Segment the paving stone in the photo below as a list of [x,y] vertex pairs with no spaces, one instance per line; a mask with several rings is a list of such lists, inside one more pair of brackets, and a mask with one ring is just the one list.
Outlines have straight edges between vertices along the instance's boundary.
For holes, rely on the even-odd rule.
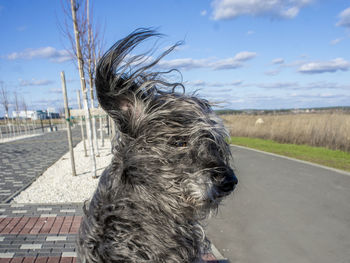
[[14,214],[22,214],[27,213],[27,210],[15,210],[11,212]]
[[[1,144],[0,151],[0,185],[2,185],[1,190],[9,190],[7,191],[0,191],[0,202],[4,203],[21,189],[31,184],[32,180],[40,175],[50,166],[54,163],[64,154],[68,151],[67,135],[65,130],[59,130],[61,131],[46,133],[40,136],[27,138]],[[81,139],[81,130],[77,127],[72,130],[73,134],[73,141],[74,147]]]
[[64,209],[60,210],[60,212],[65,213],[75,213],[75,209]]
[[62,255],[62,257],[76,257],[76,252],[63,252]]
[[0,253],[0,258],[13,258],[14,254],[15,253]]
[[20,249],[33,249],[33,250],[37,249],[41,249],[42,245],[43,244],[24,244],[22,245],[21,245]]
[[50,211],[53,209],[51,208],[45,207],[47,208],[43,207],[39,207],[38,209],[37,207],[37,211]]
[[40,217],[57,217],[57,214],[41,214]]
[[67,240],[67,236],[50,236],[46,238],[46,241],[65,241]]

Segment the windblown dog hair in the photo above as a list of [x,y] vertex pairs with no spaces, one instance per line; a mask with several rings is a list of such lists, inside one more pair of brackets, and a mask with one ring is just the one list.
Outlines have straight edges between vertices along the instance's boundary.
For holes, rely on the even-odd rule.
[[145,54],[131,57],[130,53],[138,44],[151,37],[160,36],[155,31],[148,29],[138,29],[114,45],[99,61],[95,79],[97,94],[100,104],[115,122],[120,133],[120,138],[115,143],[112,162],[102,175],[98,186],[89,204],[84,207],[85,215],[79,231],[78,244],[78,255],[82,262],[164,262],[179,263],[200,261],[201,255],[209,246],[200,223],[211,211],[215,210],[222,199],[233,191],[237,181],[233,171],[229,166],[230,150],[225,140],[227,135],[223,126],[212,110],[208,102],[191,95],[180,94],[174,91],[178,87],[184,88],[181,83],[170,83],[165,80],[163,72],[150,71],[160,60],[177,46],[176,44],[151,62]]

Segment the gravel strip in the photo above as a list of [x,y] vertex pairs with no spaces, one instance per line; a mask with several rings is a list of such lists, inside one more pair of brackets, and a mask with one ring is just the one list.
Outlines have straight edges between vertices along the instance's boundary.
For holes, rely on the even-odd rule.
[[[74,152],[77,176],[72,176],[71,169],[70,154],[68,152],[50,167],[25,190],[21,192],[18,196],[14,198],[13,203],[55,203],[78,202],[83,202],[91,197],[98,184],[98,179],[92,179],[91,172],[90,157],[85,157],[84,154],[83,142],[81,142],[74,148]],[[105,146],[99,148],[100,152],[100,157],[96,157],[97,169],[97,176],[101,175],[103,171],[110,163],[112,158],[110,142],[105,139]],[[99,141],[99,146],[101,145],[101,141]]]

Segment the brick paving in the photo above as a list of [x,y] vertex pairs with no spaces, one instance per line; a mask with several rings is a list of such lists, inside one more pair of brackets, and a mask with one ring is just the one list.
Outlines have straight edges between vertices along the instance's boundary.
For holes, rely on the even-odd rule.
[[[82,218],[82,204],[76,203],[74,204],[41,204],[34,205],[12,204],[0,204],[0,263],[5,262],[43,262],[47,263],[52,262],[62,263],[67,262],[80,262],[76,258],[76,237]],[[223,262],[228,262],[222,260],[218,261],[212,253],[202,256],[206,263]]]
[[75,241],[82,217],[82,204],[77,203],[75,204],[46,204],[38,205],[10,204],[0,204],[0,262],[76,262]]
[[[0,144],[0,203],[5,203],[9,201],[20,191],[24,189],[29,185],[49,167],[54,163],[64,154],[68,151],[67,132],[64,130],[54,132],[46,133],[42,135]],[[73,129],[73,144],[76,145],[81,139],[80,129],[77,127]]]

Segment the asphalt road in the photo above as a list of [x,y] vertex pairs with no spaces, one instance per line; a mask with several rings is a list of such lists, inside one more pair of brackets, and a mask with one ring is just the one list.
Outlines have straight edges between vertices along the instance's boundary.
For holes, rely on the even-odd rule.
[[350,174],[342,173],[303,163],[242,148],[232,147],[234,162],[237,172],[239,183],[233,195],[224,202],[217,216],[209,220],[207,228],[207,234],[209,238],[223,255],[228,258],[231,263],[323,263],[350,263]]

